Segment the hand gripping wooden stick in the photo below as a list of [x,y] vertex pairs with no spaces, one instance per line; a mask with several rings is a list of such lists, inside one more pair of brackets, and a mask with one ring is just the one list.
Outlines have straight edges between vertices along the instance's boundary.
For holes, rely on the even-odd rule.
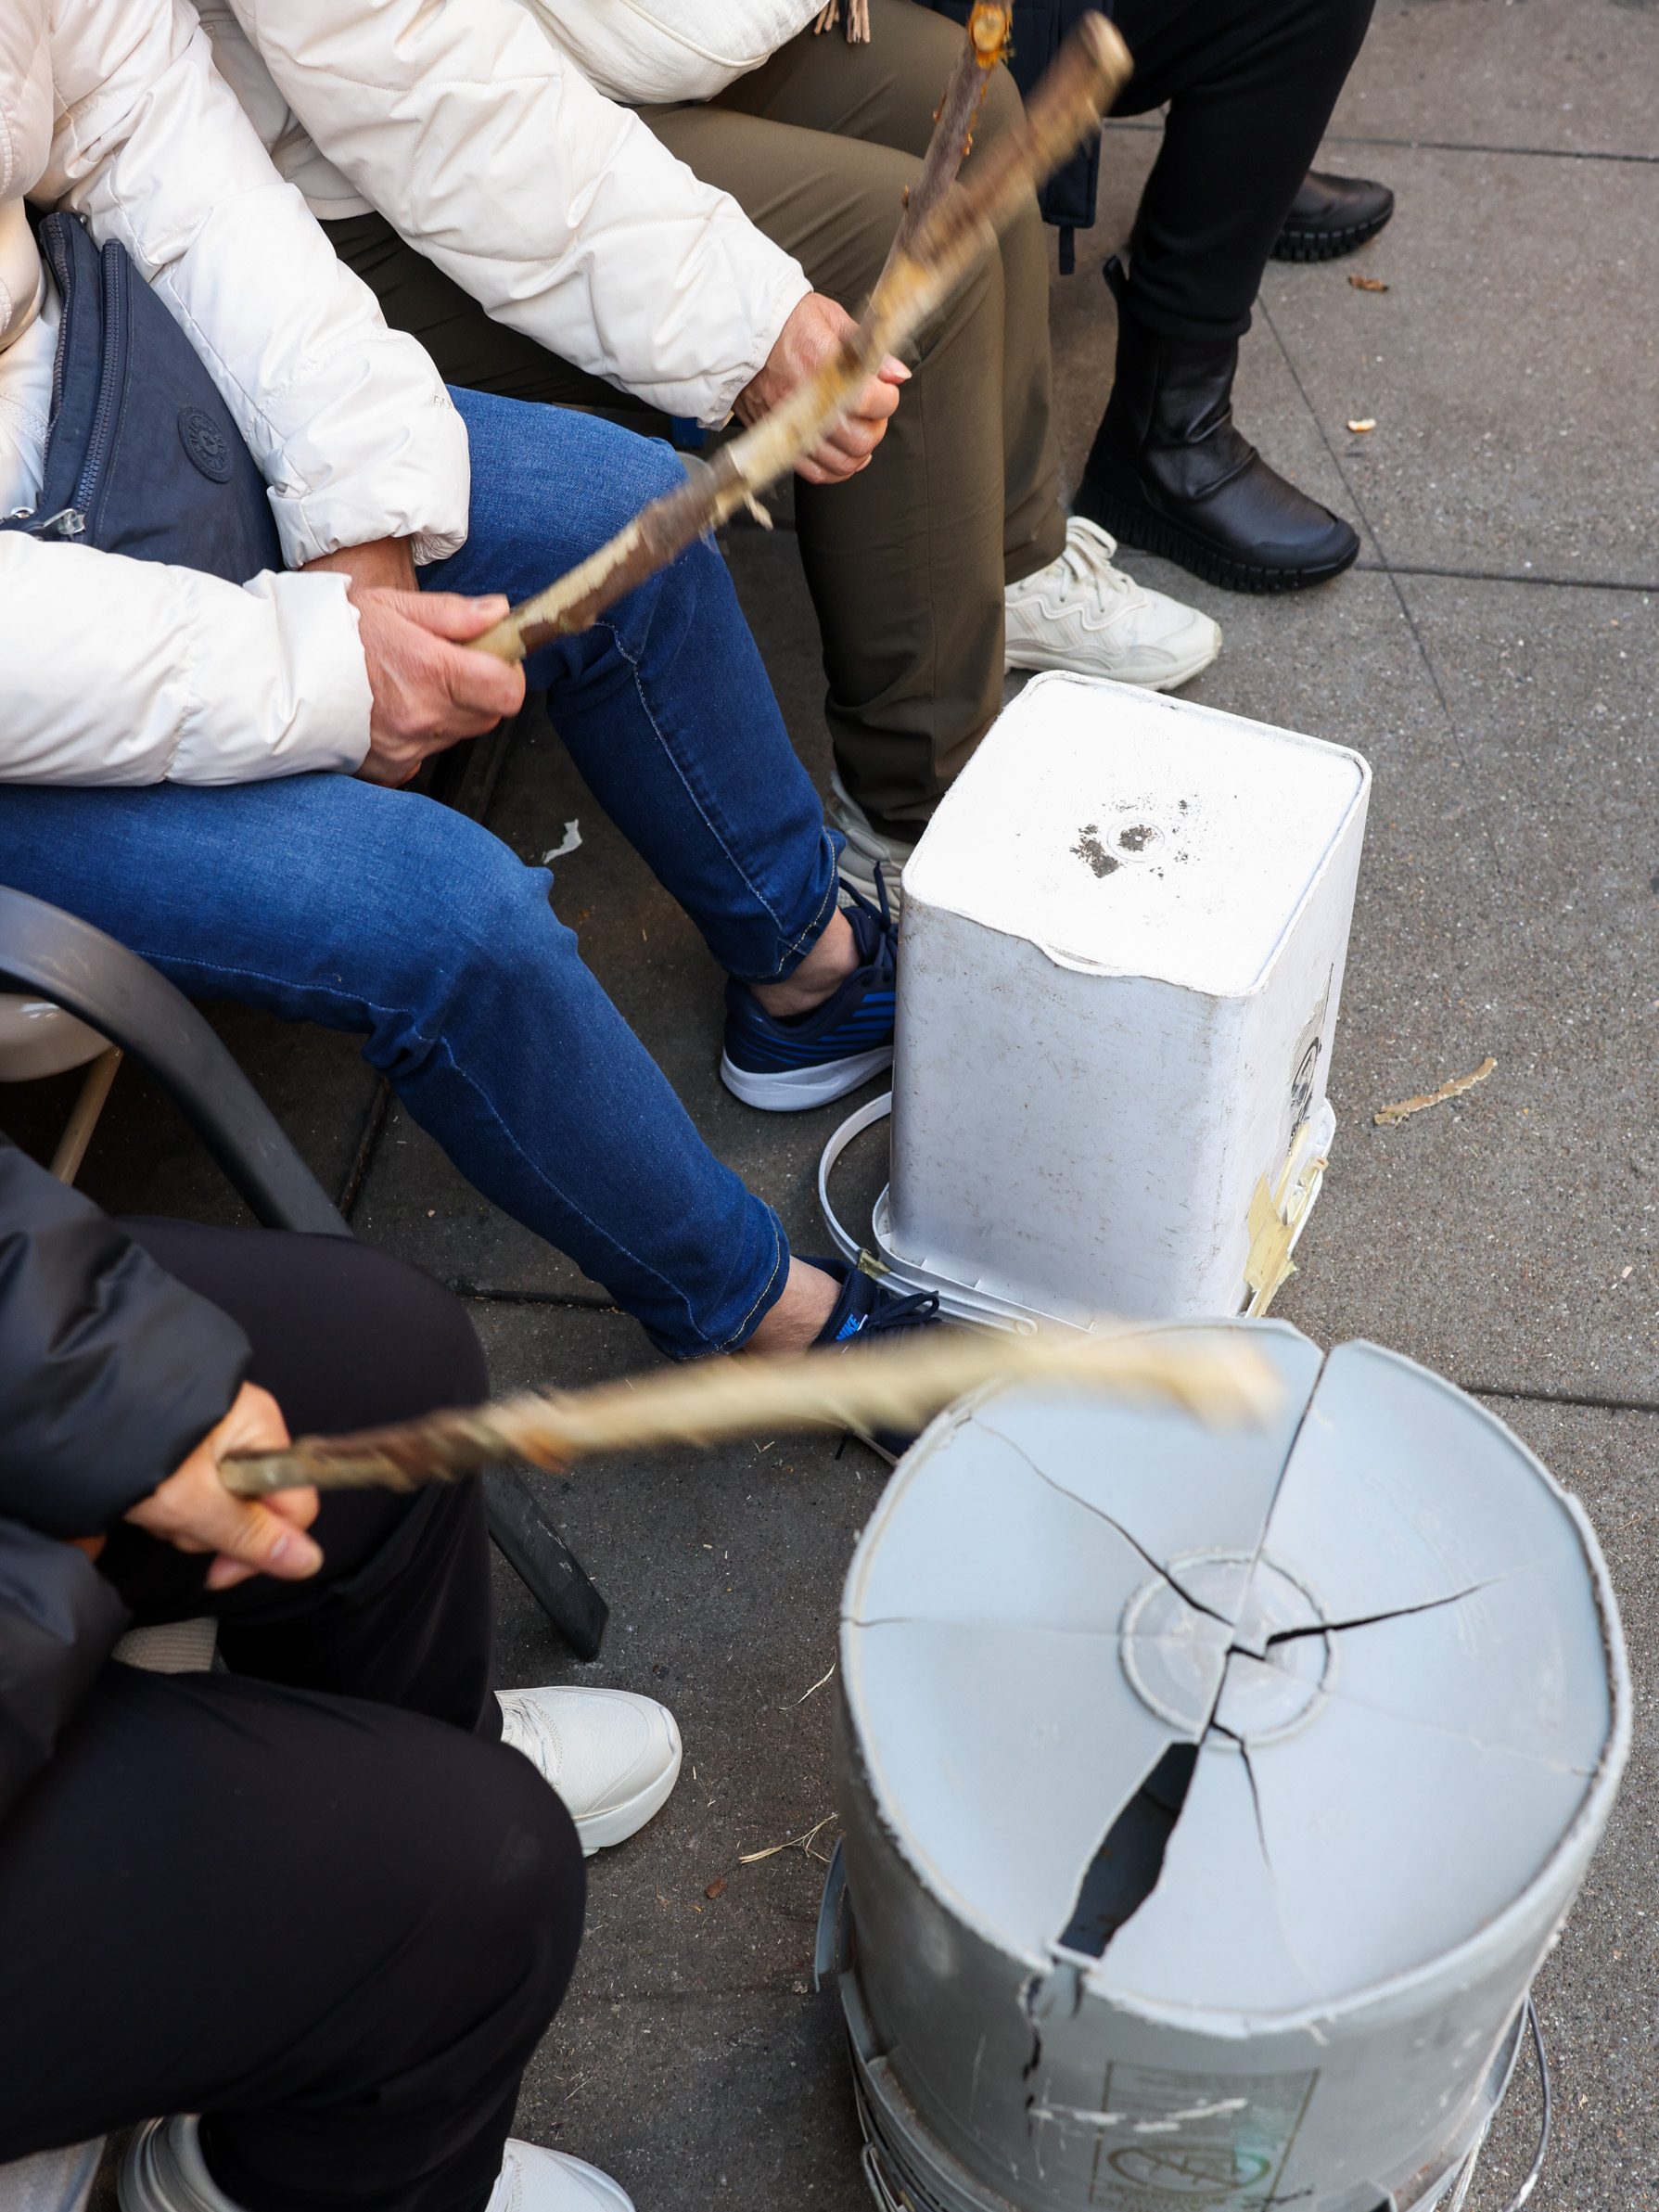
[[689,1365],[580,1392],[531,1394],[348,1436],[301,1438],[285,1451],[226,1455],[220,1474],[233,1494],[252,1498],[289,1487],[414,1489],[508,1462],[557,1472],[593,1453],[715,1441],[799,1427],[912,1430],[971,1390],[1005,1381],[1088,1388],[1117,1398],[1171,1405],[1212,1425],[1259,1423],[1272,1412],[1280,1392],[1274,1372],[1256,1348],[1226,1336],[1040,1334],[1033,1336],[940,1330],[862,1350],[809,1352],[785,1359],[747,1355]]
[[787,471],[840,419],[884,359],[905,342],[948,299],[988,252],[1034,189],[1094,128],[1131,70],[1129,51],[1107,19],[1091,11],[1079,20],[1031,96],[1020,122],[982,152],[969,179],[920,213],[907,243],[901,233],[860,324],[813,377],[720,452],[696,484],[687,483],[647,505],[613,539],[475,641],[478,646],[511,662],[556,638],[587,630],[601,612]]

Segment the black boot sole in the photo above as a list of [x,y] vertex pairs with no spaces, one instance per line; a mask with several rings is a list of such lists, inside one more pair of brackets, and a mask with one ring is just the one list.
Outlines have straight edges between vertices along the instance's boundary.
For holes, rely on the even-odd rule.
[[1295,230],[1288,227],[1281,233],[1271,250],[1271,258],[1279,262],[1308,263],[1321,262],[1346,256],[1376,237],[1391,219],[1393,208],[1339,231]]
[[1342,574],[1358,556],[1359,543],[1335,560],[1295,568],[1277,568],[1247,563],[1222,552],[1196,533],[1125,502],[1085,478],[1072,502],[1074,511],[1104,528],[1124,546],[1148,552],[1168,559],[1204,580],[1231,590],[1261,595],[1290,592],[1318,585]]

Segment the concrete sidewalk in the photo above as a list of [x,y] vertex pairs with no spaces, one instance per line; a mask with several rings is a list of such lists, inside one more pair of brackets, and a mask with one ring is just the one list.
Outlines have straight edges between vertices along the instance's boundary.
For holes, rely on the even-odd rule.
[[[1333,1081],[1339,1127],[1326,1191],[1278,1310],[1324,1344],[1365,1333],[1477,1390],[1585,1501],[1608,1552],[1624,1606],[1639,1696],[1635,1754],[1613,1832],[1538,1992],[1555,2074],[1557,2134],[1538,2212],[1635,2212],[1659,2205],[1659,2111],[1649,2090],[1659,2027],[1659,1775],[1652,1712],[1659,1674],[1659,727],[1652,702],[1659,664],[1659,11],[1647,0],[1385,0],[1327,146],[1328,166],[1385,177],[1399,196],[1394,224],[1355,261],[1270,270],[1241,375],[1240,420],[1272,459],[1363,529],[1359,568],[1322,592],[1277,603],[1231,597],[1140,556],[1125,565],[1221,620],[1226,649],[1189,697],[1359,747],[1376,782]],[[613,1604],[602,1661],[576,1669],[504,1571],[503,1649],[508,1681],[584,1680],[649,1690],[673,1705],[688,1748],[683,1783],[663,1815],[634,1843],[593,1863],[590,1932],[572,1996],[530,2074],[519,2129],[616,2173],[646,2212],[732,2205],[849,2212],[866,2204],[836,2019],[810,1986],[813,1929],[831,1821],[828,1669],[840,1576],[885,1471],[860,1449],[790,1443],[590,1467],[550,1489],[560,1523]],[[472,1297],[498,1385],[593,1379],[642,1365],[647,1348],[595,1286],[475,1196],[395,1108],[382,1119],[351,1040],[292,1033],[238,1014],[222,1027],[364,1235],[412,1257]],[[822,1248],[811,1180],[836,1108],[788,1120],[747,1113],[716,1081],[721,982],[690,927],[613,833],[546,732],[517,745],[488,817],[520,854],[539,860],[578,821],[581,846],[556,867],[555,905],[717,1148],[779,1208],[802,1249]],[[1079,465],[1109,384],[1114,315],[1097,266],[1126,233],[1157,133],[1145,123],[1109,132],[1100,224],[1052,296],[1068,464]],[[789,536],[734,533],[731,561],[802,753],[828,786],[815,629]],[[213,1175],[164,1107],[130,1076],[83,1180],[106,1203],[230,1219]],[[1535,2104],[1527,2084],[1512,2096],[1469,2212],[1502,2206],[1529,2155]],[[1377,1130],[1372,1109],[1471,1069],[1491,1053],[1498,1072],[1456,1106]],[[880,1180],[869,1157],[850,1163],[850,1187]]]

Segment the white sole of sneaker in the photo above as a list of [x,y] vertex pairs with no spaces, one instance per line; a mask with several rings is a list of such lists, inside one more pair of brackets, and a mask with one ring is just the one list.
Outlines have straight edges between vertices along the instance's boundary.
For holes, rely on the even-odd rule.
[[576,1819],[574,1823],[584,1859],[627,1840],[648,1823],[668,1801],[676,1784],[683,1763],[683,1746],[676,1725],[671,1766],[626,1801],[601,1813]]
[[[1209,642],[1194,648],[1174,670],[1160,675],[1141,676],[1121,671],[1111,671],[1109,680],[1162,692],[1177,691],[1212,664],[1220,651],[1222,641],[1220,631],[1216,628]],[[1106,671],[1079,667],[1077,661],[1059,655],[1044,655],[1036,649],[1022,650],[1020,658],[1005,660],[1005,672],[1066,672],[1096,677],[1106,676]]]
[[841,1098],[871,1078],[892,1066],[893,1051],[890,1045],[820,1067],[761,1074],[738,1068],[723,1052],[720,1071],[724,1085],[745,1104],[762,1111],[800,1112]]
[[232,2212],[232,2206],[206,2172],[193,2117],[179,2116],[142,2123],[130,2139],[118,2173],[117,2200],[121,2212]]

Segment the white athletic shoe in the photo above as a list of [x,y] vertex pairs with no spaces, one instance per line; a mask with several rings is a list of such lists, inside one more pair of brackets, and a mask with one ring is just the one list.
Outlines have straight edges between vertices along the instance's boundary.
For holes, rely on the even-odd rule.
[[583,2161],[565,2154],[511,2139],[505,2143],[502,2168],[485,2212],[634,2212],[632,2201],[613,2179]]
[[900,873],[914,846],[887,837],[874,828],[862,808],[848,793],[837,771],[832,773],[829,817],[847,839],[837,868],[841,880],[875,904],[880,904],[876,885],[878,873],[885,886],[889,914],[897,920],[901,911]]
[[679,1776],[683,1750],[674,1717],[661,1704],[638,1694],[593,1687],[560,1686],[516,1690],[500,1694],[504,1743],[526,1756],[561,1796],[573,1819],[585,1856],[623,1841],[642,1828],[665,1804]]
[[1066,671],[1166,691],[1180,687],[1211,663],[1220,649],[1221,631],[1208,616],[1140,584],[1112,565],[1117,543],[1106,531],[1080,516],[1068,518],[1066,548],[1053,563],[1006,591],[1005,662],[1008,669]]
[[[200,2149],[198,2116],[185,2115],[143,2124],[130,2140],[118,2178],[118,2200],[122,2212],[240,2212],[211,2180]],[[487,2212],[635,2212],[630,2198],[614,2180],[588,2164],[564,2154],[509,2139],[504,2147],[503,2166],[488,2203]]]

